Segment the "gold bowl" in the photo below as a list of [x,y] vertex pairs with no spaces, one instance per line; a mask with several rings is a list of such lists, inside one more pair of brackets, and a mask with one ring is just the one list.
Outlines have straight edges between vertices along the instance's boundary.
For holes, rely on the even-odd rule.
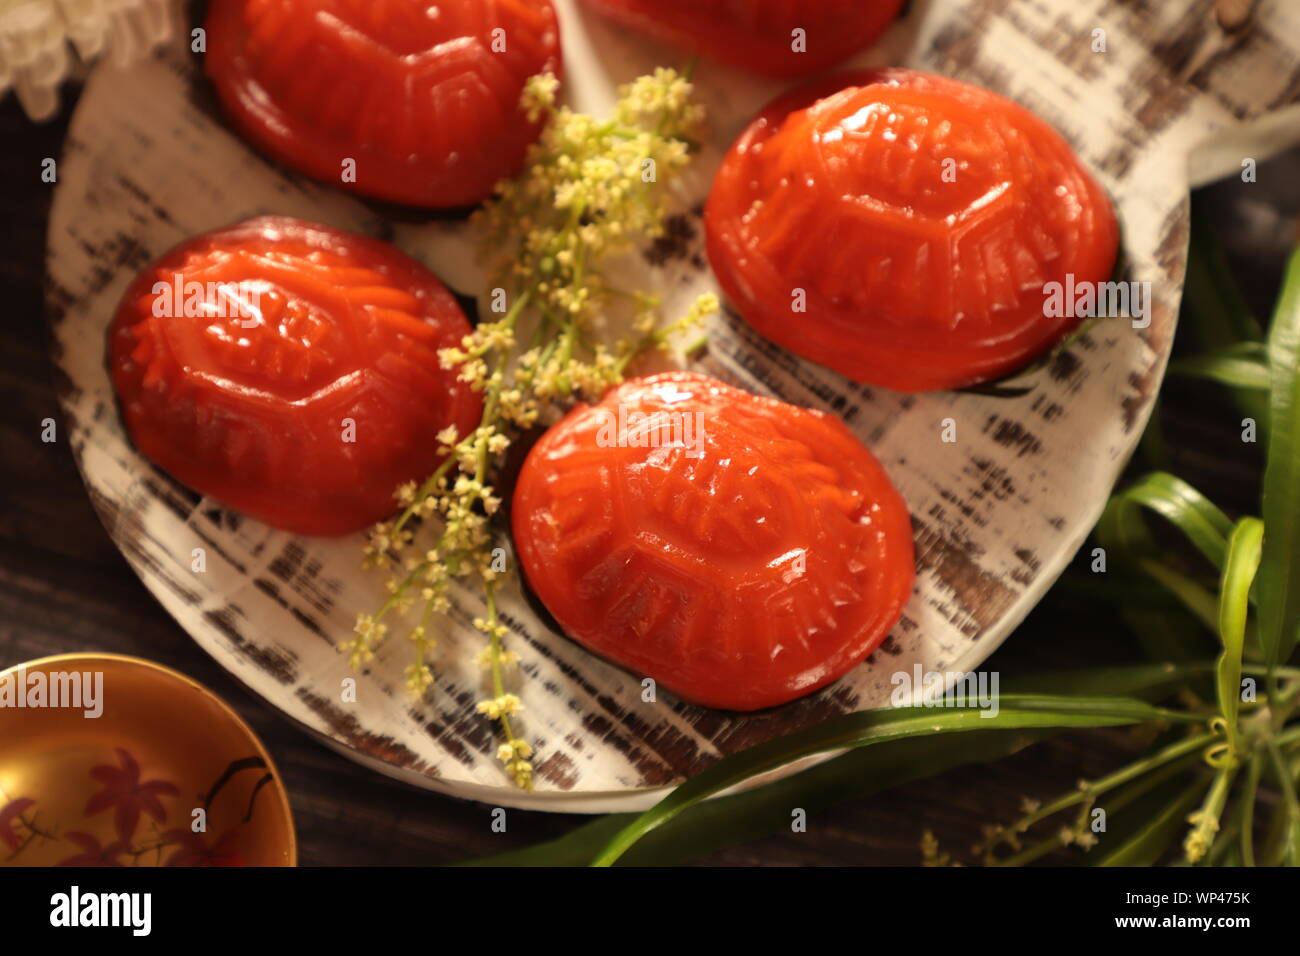
[[142,659],[105,653],[79,653],[46,657],[0,671],[0,866],[295,866],[298,850],[286,790],[267,751],[246,723],[211,691],[176,671]]

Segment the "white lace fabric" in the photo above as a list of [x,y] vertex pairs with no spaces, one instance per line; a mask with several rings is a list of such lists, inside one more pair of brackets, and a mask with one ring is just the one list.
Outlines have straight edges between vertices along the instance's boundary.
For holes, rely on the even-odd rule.
[[78,60],[88,62],[106,53],[114,65],[126,65],[146,55],[171,36],[176,13],[174,0],[0,0],[0,98],[12,89],[26,113],[34,120],[47,119],[58,110],[58,88]]

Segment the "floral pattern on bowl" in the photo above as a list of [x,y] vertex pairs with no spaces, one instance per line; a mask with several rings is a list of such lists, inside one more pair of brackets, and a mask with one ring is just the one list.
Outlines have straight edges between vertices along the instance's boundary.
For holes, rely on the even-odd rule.
[[211,692],[177,673],[145,661],[113,655],[65,655],[13,667],[0,673],[10,691],[36,673],[54,686],[55,675],[93,675],[102,682],[100,717],[92,717],[79,706],[47,706],[51,701],[23,707],[0,707],[0,865],[109,866],[210,866],[293,865],[296,849],[286,793],[269,756],[244,722]]

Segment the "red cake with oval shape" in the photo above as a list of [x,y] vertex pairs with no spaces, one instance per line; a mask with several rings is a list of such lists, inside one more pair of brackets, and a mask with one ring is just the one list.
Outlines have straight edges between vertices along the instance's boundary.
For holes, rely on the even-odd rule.
[[423,207],[467,207],[487,198],[498,180],[516,175],[541,127],[527,120],[518,105],[527,78],[542,72],[560,74],[562,67],[558,21],[549,0],[213,0],[207,19],[206,69],[232,122],[255,146],[289,167],[369,197]]
[[877,39],[895,18],[904,0],[585,0],[590,5],[616,21],[660,39],[676,47],[747,70],[776,77],[802,77],[829,67],[864,49]]
[[830,684],[864,659],[897,623],[915,578],[912,533],[907,507],[872,454],[833,416],[747,393],[701,374],[677,371],[630,381],[610,391],[597,405],[580,405],[542,437],[523,465],[512,504],[515,547],[530,586],[565,631],[583,646],[697,705],[750,711],[783,703]]
[[398,485],[427,477],[442,460],[437,434],[451,424],[463,435],[478,425],[482,397],[440,366],[437,350],[458,345],[471,329],[453,296],[421,265],[386,243],[294,219],[265,216],[195,237],[174,248],[144,270],[125,293],[110,329],[109,366],[127,428],[138,451],[183,484],[279,529],[328,536],[360,530],[394,512]]
[[1048,314],[1045,289],[1051,282],[1100,283],[1110,280],[1118,249],[1118,228],[1110,201],[1058,133],[1027,110],[993,93],[955,80],[903,69],[884,69],[829,78],[776,99],[748,126],[724,159],[705,211],[709,259],[731,303],[758,332],[793,351],[858,381],[909,392],[960,387],[1004,376],[1042,354],[1078,324],[1079,316]]

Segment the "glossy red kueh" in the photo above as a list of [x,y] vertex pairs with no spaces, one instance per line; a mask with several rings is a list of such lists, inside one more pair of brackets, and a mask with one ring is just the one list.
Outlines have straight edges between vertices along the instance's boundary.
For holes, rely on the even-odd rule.
[[833,65],[868,47],[887,29],[903,4],[903,0],[585,0],[589,5],[620,23],[656,37],[675,47],[754,72],[777,77],[806,76]]
[[370,197],[416,206],[439,208],[470,206],[487,198],[498,180],[516,175],[541,128],[523,115],[518,104],[527,78],[546,71],[559,76],[562,68],[558,21],[549,0],[212,0],[207,19],[206,69],[229,118],[245,138],[273,158],[312,177]]
[[471,328],[454,298],[430,272],[388,243],[293,219],[264,217],[191,238],[149,265],[126,291],[110,329],[110,371],[127,428],[138,451],[184,484],[244,514],[289,531],[320,536],[358,531],[394,512],[398,485],[422,479],[435,469],[444,454],[436,435],[451,424],[463,435],[478,424],[481,396],[439,365],[438,349],[458,345]]
[[698,373],[674,372],[633,380],[610,391],[597,405],[581,405],[548,431],[531,451],[519,477],[511,509],[515,546],[528,583],[566,632],[583,646],[696,704],[748,711],[784,703],[835,681],[878,646],[899,618],[914,578],[912,530],[906,505],[870,452],[833,416],[745,392]]
[[731,304],[758,332],[793,351],[864,383],[910,392],[961,387],[997,378],[1029,364],[1077,326],[1080,316],[1049,314],[1045,290],[1052,282],[1101,283],[1110,280],[1118,249],[1118,227],[1109,199],[1058,132],[1026,109],[989,91],[944,77],[893,68],[831,77],[779,97],[754,119],[731,148],[718,174],[705,211],[709,260]]

